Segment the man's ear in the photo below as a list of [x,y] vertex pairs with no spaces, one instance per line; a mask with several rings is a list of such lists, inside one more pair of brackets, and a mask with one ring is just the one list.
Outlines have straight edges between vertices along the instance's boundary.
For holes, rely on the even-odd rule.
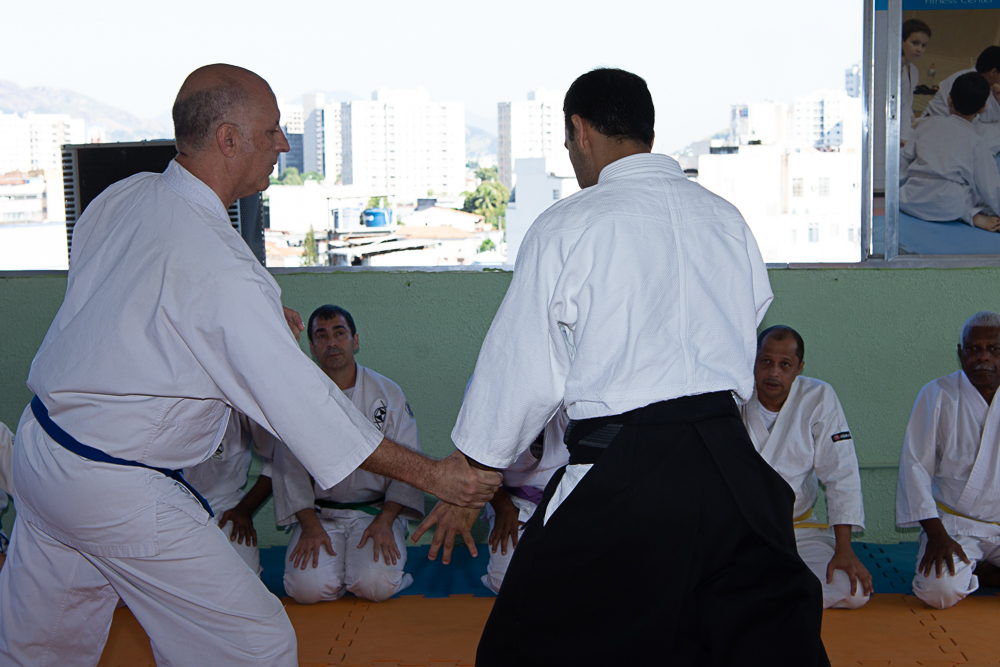
[[234,158],[238,153],[241,138],[238,129],[233,125],[229,123],[223,123],[216,131],[216,138],[217,144],[221,152],[228,158]]
[[575,113],[570,119],[574,127],[574,138],[579,144],[582,150],[589,153],[591,149],[591,133],[592,127],[590,123]]

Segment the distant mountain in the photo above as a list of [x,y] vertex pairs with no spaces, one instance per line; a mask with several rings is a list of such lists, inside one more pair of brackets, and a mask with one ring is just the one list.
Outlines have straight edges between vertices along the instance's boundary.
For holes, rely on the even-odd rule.
[[492,156],[495,161],[498,152],[497,137],[493,134],[479,128],[468,125],[466,127],[466,162],[475,162],[488,155]]
[[489,117],[475,113],[466,109],[466,125],[486,132],[493,135],[497,132],[498,124],[496,115]]
[[109,141],[134,141],[172,137],[172,126],[165,126],[156,120],[145,119],[94,99],[67,89],[44,87],[21,88],[13,82],[0,80],[0,110],[9,113],[69,114],[74,117],[83,118],[88,125],[103,125]]

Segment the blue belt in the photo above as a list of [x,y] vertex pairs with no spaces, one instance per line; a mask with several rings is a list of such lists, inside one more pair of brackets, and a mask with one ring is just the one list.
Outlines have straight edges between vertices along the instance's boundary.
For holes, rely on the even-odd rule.
[[158,472],[178,482],[190,491],[201,504],[211,517],[215,517],[208,501],[182,477],[181,471],[151,466],[139,462],[113,457],[99,450],[81,443],[63,430],[52,421],[45,406],[38,397],[34,396],[31,401],[32,411],[38,423],[49,436],[64,448],[77,455],[93,461],[131,467],[144,468]]

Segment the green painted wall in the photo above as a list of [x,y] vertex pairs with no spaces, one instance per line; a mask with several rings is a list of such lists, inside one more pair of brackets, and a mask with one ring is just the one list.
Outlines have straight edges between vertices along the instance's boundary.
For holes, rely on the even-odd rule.
[[[830,382],[838,391],[854,435],[862,470],[868,529],[861,537],[867,541],[890,542],[915,539],[915,533],[896,530],[893,517],[896,467],[903,432],[916,394],[925,382],[958,369],[955,351],[960,325],[975,310],[1000,310],[1000,269],[871,269],[771,270],[770,275],[775,299],[763,326],[781,323],[796,327],[806,339],[806,374]],[[452,449],[449,435],[482,340],[510,281],[510,273],[453,271],[440,273],[400,272],[302,273],[277,275],[285,304],[306,315],[323,302],[345,306],[356,318],[360,336],[359,362],[395,380],[405,391],[418,420],[425,453],[442,457]],[[64,276],[0,277],[0,420],[14,428],[31,395],[24,385],[31,360],[61,302],[66,283]],[[288,543],[286,534],[273,529],[273,511],[266,505],[257,515],[262,546]],[[3,523],[9,528],[13,512],[7,511]]]

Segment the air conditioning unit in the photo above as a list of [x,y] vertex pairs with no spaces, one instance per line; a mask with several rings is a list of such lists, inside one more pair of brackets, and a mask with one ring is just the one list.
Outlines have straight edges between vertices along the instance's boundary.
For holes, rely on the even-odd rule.
[[[74,225],[90,202],[109,186],[132,175],[143,172],[162,173],[177,154],[174,140],[156,140],[150,141],[95,144],[70,144],[62,146],[62,166],[65,201],[67,249],[71,256]],[[263,235],[262,201],[260,193],[239,200],[227,210],[233,226],[247,242],[256,257],[263,265],[265,257]]]

